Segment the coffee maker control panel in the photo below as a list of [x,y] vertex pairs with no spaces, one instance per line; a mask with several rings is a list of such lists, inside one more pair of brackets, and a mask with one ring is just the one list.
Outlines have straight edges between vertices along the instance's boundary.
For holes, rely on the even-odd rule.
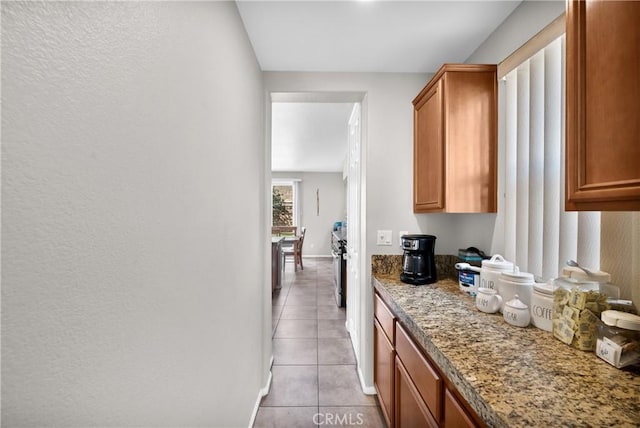
[[419,248],[419,242],[418,240],[408,239],[403,239],[402,242],[402,247],[404,250],[417,251]]

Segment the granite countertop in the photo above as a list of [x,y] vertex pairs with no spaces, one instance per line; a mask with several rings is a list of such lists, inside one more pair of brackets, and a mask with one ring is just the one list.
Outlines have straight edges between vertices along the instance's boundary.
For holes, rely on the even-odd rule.
[[519,328],[507,324],[500,314],[486,314],[477,310],[473,299],[459,291],[457,280],[445,278],[432,285],[414,286],[400,282],[397,258],[386,264],[379,259],[373,260],[372,284],[403,324],[486,424],[491,427],[558,426],[599,426],[640,427],[640,373],[617,369],[596,357],[594,353],[579,351],[555,339],[551,333],[533,327]]

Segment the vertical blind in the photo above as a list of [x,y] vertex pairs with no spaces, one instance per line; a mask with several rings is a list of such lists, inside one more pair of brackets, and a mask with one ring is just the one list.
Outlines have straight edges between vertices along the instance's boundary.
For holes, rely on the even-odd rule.
[[600,212],[564,212],[564,140],[565,84],[564,80],[565,44],[564,35],[552,42],[506,75],[500,85],[505,94],[503,116],[505,142],[504,179],[504,256],[518,265],[521,271],[527,271],[546,279],[558,276],[559,271],[568,259],[575,259],[585,266],[599,269],[600,237]]

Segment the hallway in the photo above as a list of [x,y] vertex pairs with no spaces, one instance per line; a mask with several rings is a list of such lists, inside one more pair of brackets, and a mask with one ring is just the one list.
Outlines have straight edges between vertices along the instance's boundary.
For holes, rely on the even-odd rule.
[[273,349],[274,361],[272,369],[273,378],[269,394],[263,398],[253,427],[272,427],[357,426],[376,428],[385,426],[377,398],[363,393],[357,376],[355,359],[349,336],[345,327],[345,309],[337,307],[334,292],[334,284],[332,274],[332,258],[304,258],[304,270],[293,271],[293,263],[287,263],[284,285],[273,297]]

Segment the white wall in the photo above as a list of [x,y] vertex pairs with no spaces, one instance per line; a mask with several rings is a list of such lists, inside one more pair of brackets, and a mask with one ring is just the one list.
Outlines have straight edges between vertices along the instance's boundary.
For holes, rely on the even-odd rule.
[[242,239],[242,258],[237,251],[240,238],[265,236],[264,96],[261,73],[234,3],[94,2],[2,3],[2,206],[2,422],[7,426],[248,426],[265,375],[263,341],[264,265],[266,245],[259,239]]
[[491,63],[496,64],[502,61],[565,11],[566,1],[548,0],[524,0],[505,20],[470,56],[465,62],[470,63]]
[[601,242],[600,269],[611,274],[612,282],[620,287],[621,298],[632,300],[636,308],[640,310],[640,212],[603,212],[601,216]]
[[[331,233],[334,222],[346,219],[345,190],[342,171],[338,173],[308,172],[272,172],[272,178],[291,178],[302,179],[299,185],[301,208],[301,226],[307,227],[303,248],[303,256],[331,256]],[[319,190],[319,212],[317,208],[316,189]]]

